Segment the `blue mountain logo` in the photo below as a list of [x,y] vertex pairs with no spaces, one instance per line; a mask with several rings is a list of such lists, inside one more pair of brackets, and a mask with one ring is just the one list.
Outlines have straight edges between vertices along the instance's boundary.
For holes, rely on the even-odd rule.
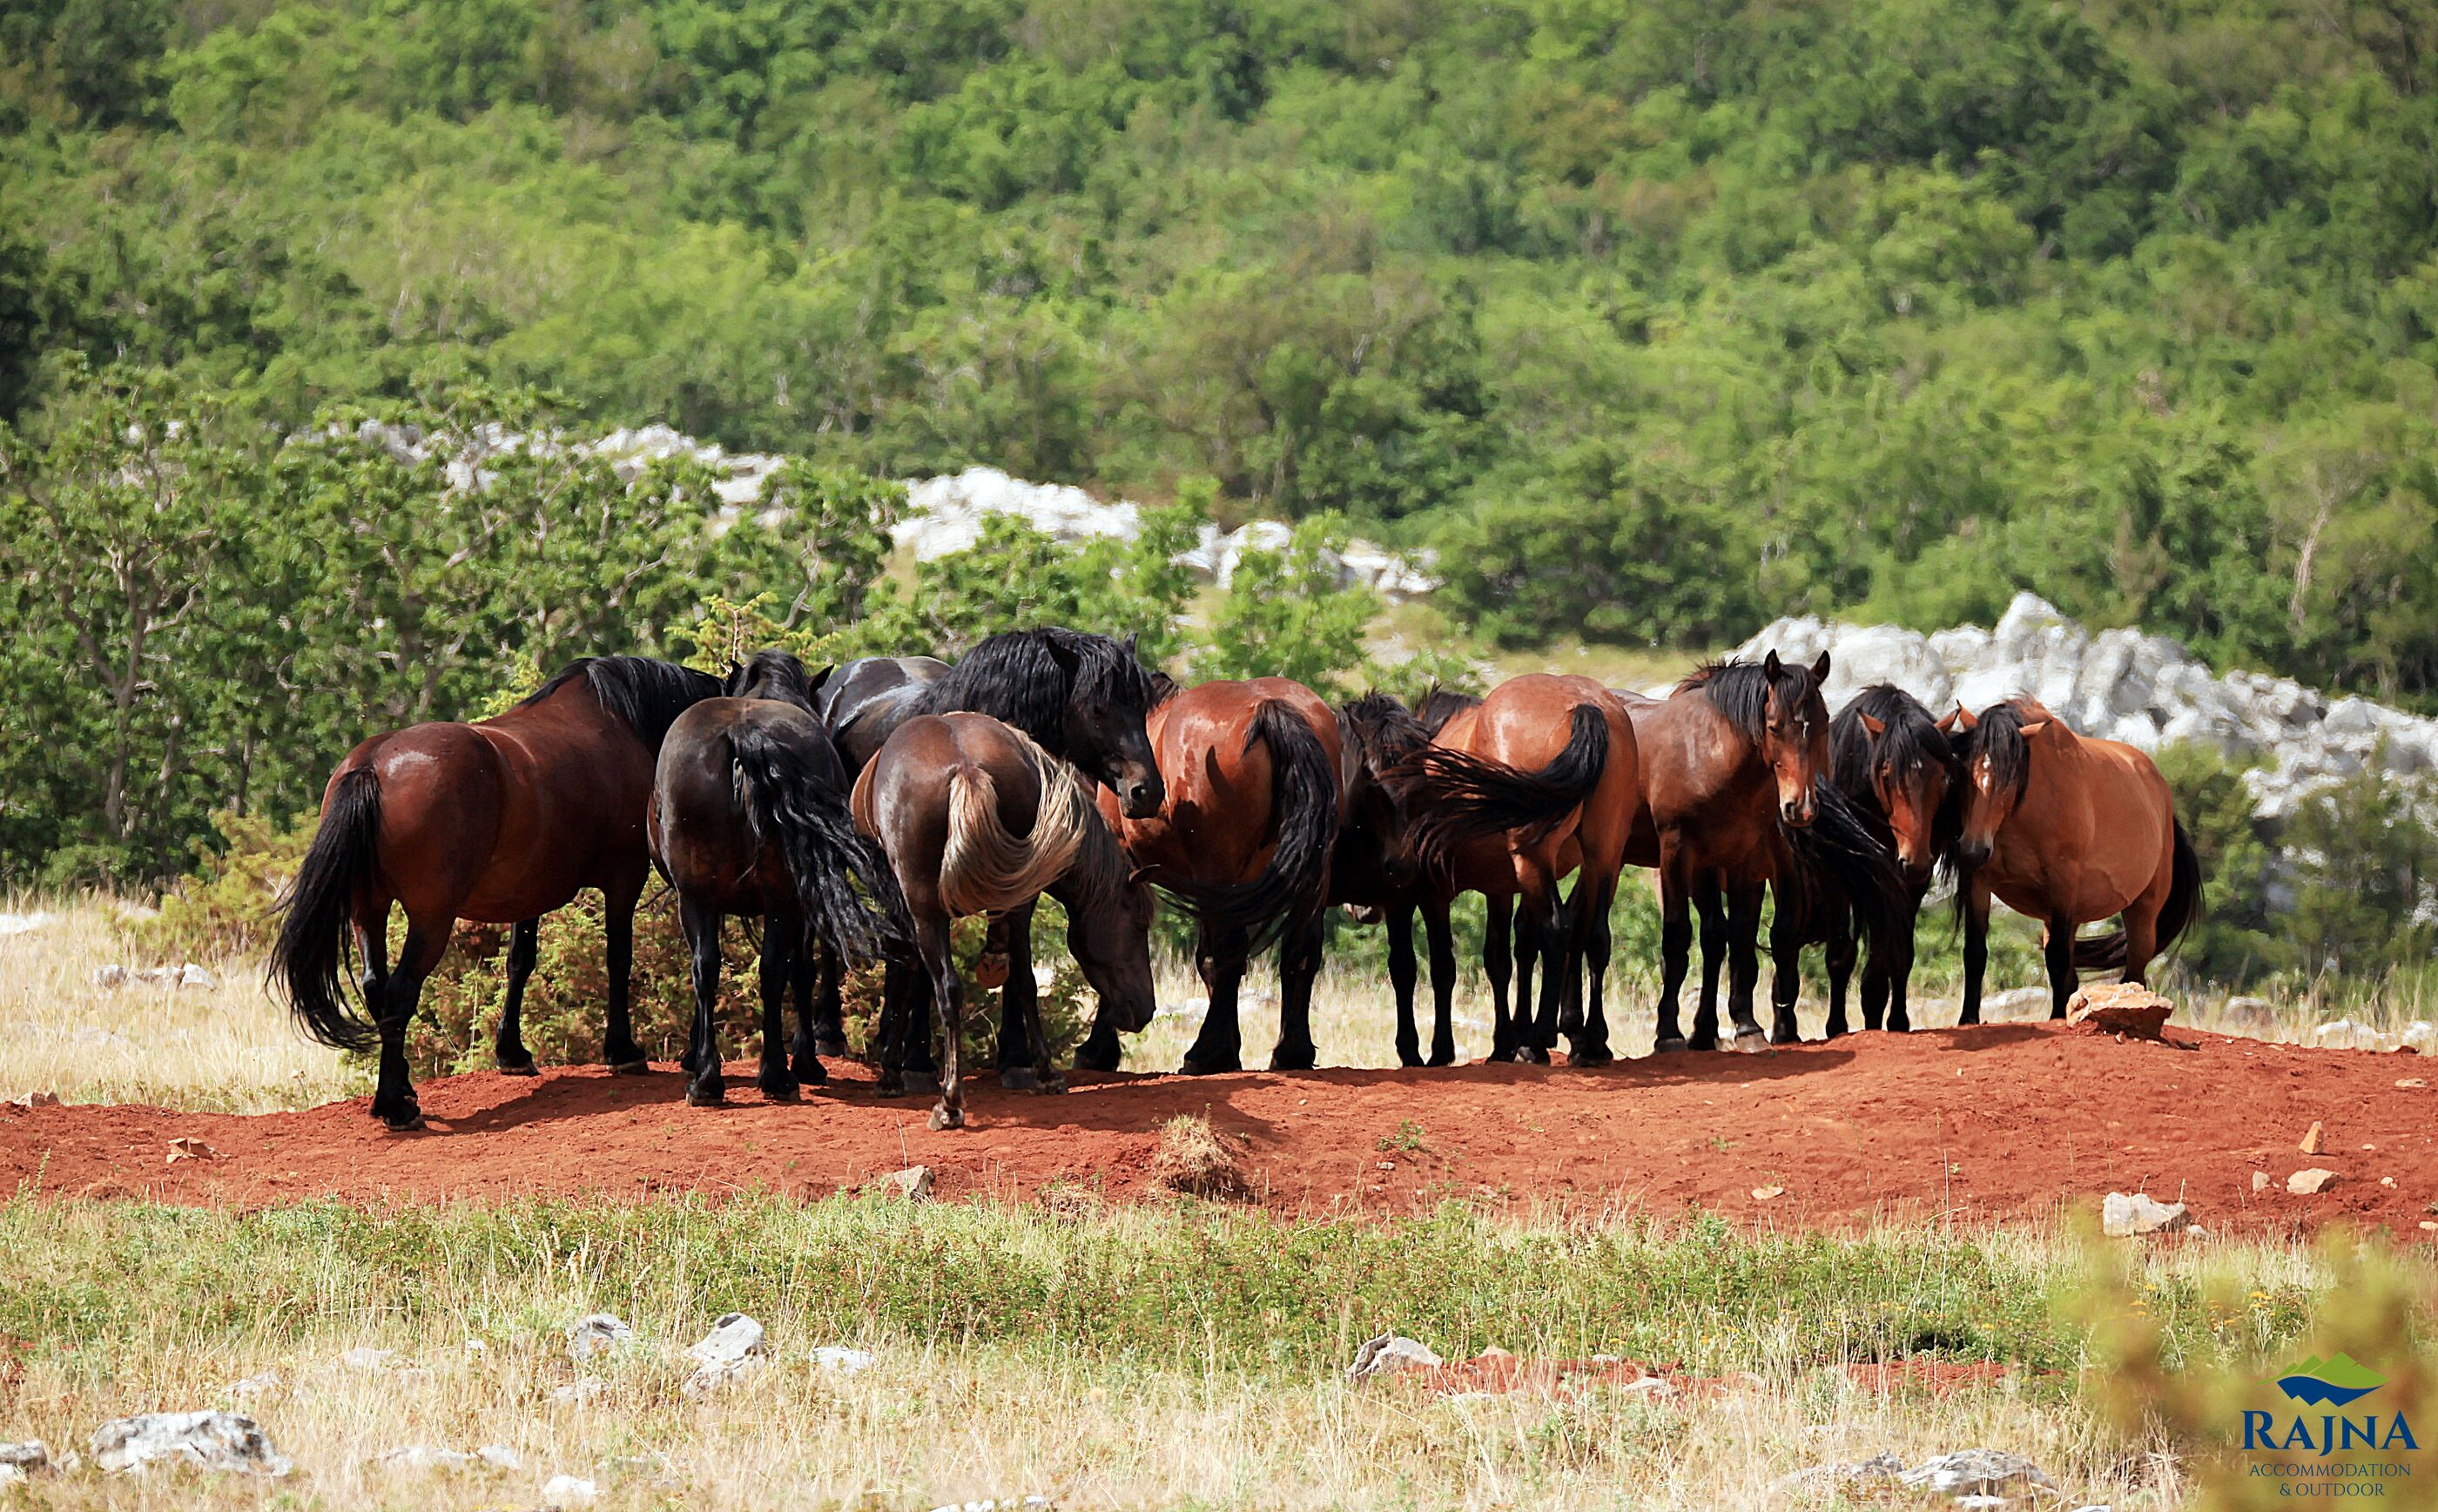
[[2275,1382],[2290,1399],[2310,1404],[2342,1407],[2381,1387],[2387,1379],[2367,1369],[2341,1352],[2327,1362],[2313,1356],[2281,1373]]

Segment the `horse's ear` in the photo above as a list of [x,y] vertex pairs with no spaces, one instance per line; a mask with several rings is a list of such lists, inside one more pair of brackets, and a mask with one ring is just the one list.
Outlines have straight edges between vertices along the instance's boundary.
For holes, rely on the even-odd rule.
[[1776,651],[1773,648],[1766,655],[1763,665],[1765,676],[1774,681],[1781,675],[1782,664]]
[[1831,664],[1831,654],[1825,648],[1816,660],[1811,669],[1815,681],[1825,684],[1829,675]]
[[1979,716],[1959,705],[1957,712],[1959,727],[1968,732],[1975,729],[1980,721]]
[[2020,728],[2020,734],[2027,740],[2036,737],[2050,726],[2050,720],[2040,720],[2023,724]]
[[1885,726],[1883,721],[1866,713],[1862,713],[1859,718],[1870,736],[1876,739],[1884,733]]
[[1080,669],[1082,658],[1076,647],[1064,632],[1051,630],[1045,637],[1045,643],[1053,660],[1070,677]]
[[836,666],[832,663],[824,663],[817,669],[807,673],[805,680],[805,692],[808,696],[818,692],[836,671]]
[[1139,632],[1129,631],[1121,642],[1129,659],[1140,660],[1138,650]]

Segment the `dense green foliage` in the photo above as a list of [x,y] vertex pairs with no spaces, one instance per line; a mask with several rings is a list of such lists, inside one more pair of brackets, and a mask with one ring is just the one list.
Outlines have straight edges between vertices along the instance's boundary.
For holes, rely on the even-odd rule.
[[57,352],[169,365],[228,390],[234,407],[293,423],[326,402],[401,397],[431,360],[567,392],[592,421],[663,417],[695,432],[898,476],[975,462],[1160,496],[1209,476],[1229,512],[1338,513],[1364,529],[1450,547],[1457,606],[1498,637],[1694,641],[1739,634],[1778,610],[1864,607],[1922,625],[1988,617],[2026,586],[2086,621],[2176,632],[2213,657],[2428,704],[2438,691],[2438,12],[2385,2],[1847,0],[1796,7],[1682,0],[1492,0],[1492,4],[1035,0],[659,0],[620,8],[587,0],[31,0],[0,19],[0,413],[55,395]]

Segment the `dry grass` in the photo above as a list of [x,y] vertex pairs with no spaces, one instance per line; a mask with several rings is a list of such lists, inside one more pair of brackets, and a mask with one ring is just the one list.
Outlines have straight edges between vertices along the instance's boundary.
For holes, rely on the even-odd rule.
[[219,980],[210,989],[136,982],[112,987],[97,985],[94,975],[105,965],[156,965],[132,957],[113,924],[114,905],[103,899],[11,900],[0,913],[54,916],[34,929],[0,936],[0,1099],[45,1091],[71,1101],[151,1103],[206,1111],[256,1112],[318,1105],[360,1091],[338,1054],[305,1041],[265,989],[257,962],[203,961]]
[[1214,1130],[1207,1117],[1198,1115],[1180,1115],[1164,1123],[1150,1167],[1150,1185],[1157,1190],[1177,1195],[1230,1200],[1250,1197],[1253,1189],[1232,1149]]

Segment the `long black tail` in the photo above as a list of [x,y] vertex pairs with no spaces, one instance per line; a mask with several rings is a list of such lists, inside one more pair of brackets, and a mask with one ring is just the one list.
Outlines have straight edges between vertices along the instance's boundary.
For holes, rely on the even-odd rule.
[[[2156,952],[2162,953],[2201,916],[2202,878],[2198,855],[2181,820],[2174,820],[2170,889],[2157,921]],[[2122,924],[2103,934],[2075,941],[2073,961],[2077,970],[2123,972],[2128,962],[2128,940]]]
[[1813,784],[1814,818],[1809,827],[1779,826],[1793,861],[1788,874],[1776,879],[1778,907],[1793,906],[1810,916],[1824,906],[1841,905],[1850,911],[1859,929],[1877,947],[1896,930],[1909,930],[1915,907],[1886,825],[1828,782]]
[[1289,919],[1303,916],[1320,907],[1327,884],[1327,869],[1339,828],[1337,774],[1317,736],[1290,704],[1272,697],[1258,706],[1243,748],[1265,744],[1272,761],[1272,810],[1278,836],[1269,860],[1258,875],[1243,884],[1214,885],[1164,877],[1154,879],[1192,908],[1205,929],[1216,934],[1242,928],[1256,950]]
[[1607,765],[1610,734],[1605,712],[1586,702],[1573,709],[1568,742],[1552,761],[1536,771],[1525,771],[1506,764],[1435,745],[1417,752],[1387,773],[1387,781],[1412,811],[1411,836],[1421,856],[1435,866],[1458,845],[1483,836],[1520,831],[1531,841],[1552,830],[1594,792]]
[[849,960],[874,960],[911,938],[908,911],[892,868],[876,844],[856,832],[845,795],[820,778],[803,753],[786,740],[751,722],[739,722],[728,733],[751,835],[757,845],[774,845],[786,859],[805,921],[814,934]]
[[369,1017],[357,1015],[345,999],[353,904],[376,870],[381,804],[378,776],[369,765],[343,773],[329,790],[317,833],[293,881],[279,905],[284,917],[267,967],[303,1030],[316,1042],[341,1049],[364,1050],[377,1042],[379,1032]]

